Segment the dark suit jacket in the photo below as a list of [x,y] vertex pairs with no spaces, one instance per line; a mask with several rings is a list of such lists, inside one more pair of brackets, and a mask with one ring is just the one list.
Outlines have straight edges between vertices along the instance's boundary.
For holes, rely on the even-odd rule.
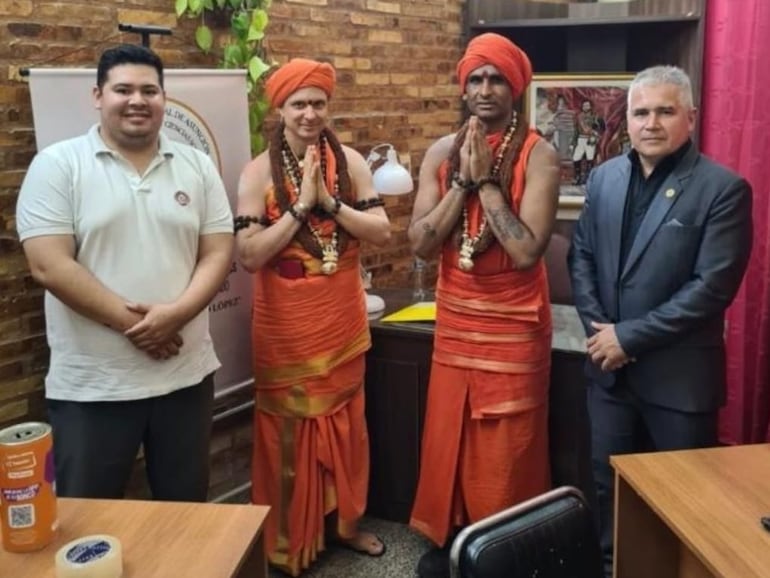
[[[575,305],[588,336],[594,334],[590,321],[614,322],[617,337],[625,352],[635,360],[622,369],[626,385],[645,402],[682,411],[712,411],[724,403],[725,389],[724,312],[736,294],[748,262],[752,243],[751,188],[744,179],[705,157],[692,145],[655,195],[635,237],[623,270],[619,271],[621,230],[632,165],[627,155],[614,158],[591,171],[585,204],[575,232],[568,258]],[[610,388],[615,382],[615,374],[602,371],[588,359],[585,372],[599,385]]]

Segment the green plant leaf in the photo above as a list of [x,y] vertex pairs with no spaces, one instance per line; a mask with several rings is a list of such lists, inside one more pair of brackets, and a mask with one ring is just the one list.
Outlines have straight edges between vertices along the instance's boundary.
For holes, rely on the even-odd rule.
[[242,0],[228,0],[231,7],[231,8],[236,9],[240,8]]
[[228,0],[216,0],[216,4],[217,8],[222,9],[224,8]]
[[210,11],[214,9],[214,4],[213,0],[203,0],[203,8],[204,10],[208,10]]
[[188,5],[190,13],[197,15],[201,13],[203,8],[203,0],[189,0]]
[[244,68],[248,68],[248,64],[251,52],[247,44],[243,41],[237,41],[238,51],[238,63],[239,67]]
[[264,73],[268,71],[270,67],[258,56],[254,56],[250,59],[248,68],[249,76],[256,82]]
[[213,40],[213,36],[211,31],[209,27],[205,25],[200,25],[196,30],[195,35],[195,39],[198,46],[204,53],[208,53],[212,46]]
[[265,33],[261,30],[257,30],[252,27],[250,27],[248,32],[247,41],[256,41],[264,39]]
[[236,44],[229,44],[225,46],[223,59],[225,68],[239,68],[243,66],[240,47]]
[[268,25],[269,19],[268,15],[266,11],[259,9],[261,10],[256,10],[252,13],[251,24],[251,28],[255,30],[264,31]]
[[[253,117],[251,122],[252,126],[261,126],[263,122],[267,115],[267,111],[269,110],[269,104],[266,108],[261,107],[262,102],[258,100],[251,109],[251,113]],[[256,106],[259,104],[260,106]]]
[[231,21],[231,27],[236,36],[241,39],[245,39],[247,37],[249,26],[249,15],[245,12],[237,12],[233,14]]
[[265,139],[261,133],[257,132],[258,133],[252,133],[250,138],[251,142],[251,146],[252,154],[256,155],[264,150],[265,150]]
[[258,112],[255,107],[251,107],[249,111],[249,124],[252,129],[256,127],[261,124],[261,119]]
[[256,100],[254,104],[254,107],[258,112],[261,118],[265,117],[269,111],[270,105],[265,96],[262,96]]
[[175,0],[175,10],[177,17],[181,17],[188,8],[188,0]]

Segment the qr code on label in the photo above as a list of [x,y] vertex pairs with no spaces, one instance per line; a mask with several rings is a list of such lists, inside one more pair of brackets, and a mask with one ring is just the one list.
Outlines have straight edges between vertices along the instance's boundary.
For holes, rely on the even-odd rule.
[[8,510],[9,516],[9,528],[25,528],[33,526],[35,522],[34,507],[31,503],[23,505],[9,506]]

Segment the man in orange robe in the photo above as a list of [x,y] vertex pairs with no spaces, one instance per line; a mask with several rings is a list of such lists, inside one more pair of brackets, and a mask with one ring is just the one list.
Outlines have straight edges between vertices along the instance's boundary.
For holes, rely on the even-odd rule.
[[255,275],[252,325],[256,394],[252,488],[252,502],[271,506],[265,532],[269,562],[294,577],[307,568],[325,546],[325,529],[344,545],[373,557],[384,553],[385,546],[375,535],[357,530],[357,522],[365,511],[369,472],[369,451],[364,409],[364,358],[370,339],[359,262],[359,240],[383,246],[390,238],[390,226],[363,156],[341,143],[327,126],[329,115],[328,103],[335,85],[335,71],[330,64],[295,58],[269,77],[265,89],[272,106],[278,109],[282,119],[266,150],[244,168],[239,185],[239,200],[236,221],[237,247],[241,264]]
[[427,259],[440,252],[435,339],[422,444],[420,476],[410,524],[440,546],[421,557],[417,573],[423,577],[448,576],[448,551],[455,528],[478,520],[545,491],[550,487],[547,427],[551,334],[551,318],[546,272],[542,258],[554,224],[558,198],[559,169],[557,152],[526,125],[526,119],[516,114],[514,104],[531,80],[531,65],[525,53],[507,39],[494,33],[473,38],[456,69],[470,117],[458,133],[438,139],[428,150],[422,165],[409,235],[415,254]]

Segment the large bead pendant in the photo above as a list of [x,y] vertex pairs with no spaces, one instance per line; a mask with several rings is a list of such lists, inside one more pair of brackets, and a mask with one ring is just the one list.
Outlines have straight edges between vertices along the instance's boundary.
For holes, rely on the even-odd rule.
[[463,257],[458,258],[458,268],[465,272],[469,272],[474,268],[474,263],[471,258]]
[[338,253],[335,247],[328,245],[323,248],[323,262],[321,268],[321,272],[326,275],[331,275],[335,273],[337,269],[338,257]]
[[333,262],[324,262],[321,267],[321,270],[323,274],[327,275],[331,275],[335,273],[337,269],[337,264]]
[[458,268],[465,272],[469,272],[473,269],[474,265],[472,257],[474,248],[472,240],[466,237],[465,237],[462,242],[459,254],[458,263]]

